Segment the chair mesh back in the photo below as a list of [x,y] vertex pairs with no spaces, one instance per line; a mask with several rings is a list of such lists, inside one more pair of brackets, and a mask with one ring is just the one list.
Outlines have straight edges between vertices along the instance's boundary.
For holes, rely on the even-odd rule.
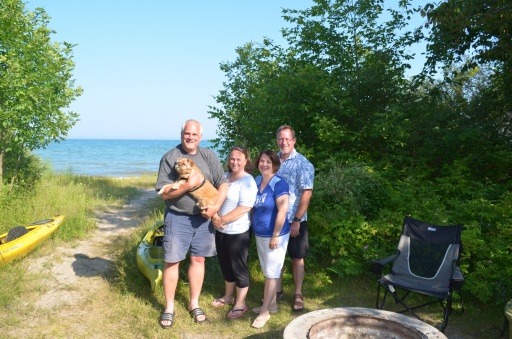
[[448,245],[427,243],[414,239],[410,239],[409,270],[410,268],[411,273],[417,276],[427,278],[433,278],[438,274],[443,262],[445,259],[445,255],[448,249]]
[[394,262],[391,274],[384,277],[388,280],[398,286],[407,287],[427,293],[435,295],[441,295],[449,292],[450,280],[452,276],[453,263],[458,260],[459,255],[460,237],[462,229],[462,225],[448,226],[440,226],[429,224],[406,216],[398,247],[400,254]]

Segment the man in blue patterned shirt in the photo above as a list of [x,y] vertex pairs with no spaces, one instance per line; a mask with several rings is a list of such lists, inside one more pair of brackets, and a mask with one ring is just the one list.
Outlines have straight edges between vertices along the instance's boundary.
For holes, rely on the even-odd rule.
[[[281,125],[277,131],[277,143],[280,150],[278,154],[281,161],[281,165],[277,173],[285,179],[290,186],[289,203],[287,217],[290,223],[291,232],[288,247],[288,253],[292,260],[292,271],[295,288],[293,306],[293,311],[302,311],[304,308],[304,299],[302,295],[302,286],[305,273],[304,264],[304,259],[308,256],[309,250],[307,216],[307,211],[312,194],[314,177],[314,167],[306,158],[295,150],[296,137],[295,132],[289,125]],[[284,296],[282,286],[282,274],[278,282],[276,300],[283,300]]]

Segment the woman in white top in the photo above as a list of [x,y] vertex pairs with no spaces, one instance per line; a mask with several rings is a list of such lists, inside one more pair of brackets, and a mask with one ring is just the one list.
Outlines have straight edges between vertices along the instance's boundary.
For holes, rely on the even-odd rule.
[[229,183],[229,188],[227,196],[219,211],[212,219],[216,230],[215,239],[218,259],[225,281],[225,295],[218,298],[211,303],[213,307],[221,307],[228,304],[234,304],[233,309],[229,311],[227,317],[233,319],[241,317],[248,309],[245,302],[250,282],[248,263],[248,255],[251,241],[250,226],[250,212],[255,202],[257,190],[255,181],[251,174],[254,168],[248,153],[244,147],[237,146],[232,149],[227,163],[228,172],[224,173]]

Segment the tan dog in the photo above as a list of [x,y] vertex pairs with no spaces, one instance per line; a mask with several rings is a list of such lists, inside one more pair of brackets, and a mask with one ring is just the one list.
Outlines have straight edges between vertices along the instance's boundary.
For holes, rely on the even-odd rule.
[[[202,183],[188,192],[198,201],[196,205],[200,208],[203,208],[209,205],[213,205],[217,199],[218,193],[217,189],[207,180],[202,176]],[[183,182],[188,180],[189,175],[193,170],[198,173],[202,174],[200,170],[191,159],[185,158],[179,158],[174,166],[179,175],[178,180],[174,183],[165,185],[159,192],[158,194],[162,195],[165,189],[166,189],[170,186],[173,189],[177,189]]]

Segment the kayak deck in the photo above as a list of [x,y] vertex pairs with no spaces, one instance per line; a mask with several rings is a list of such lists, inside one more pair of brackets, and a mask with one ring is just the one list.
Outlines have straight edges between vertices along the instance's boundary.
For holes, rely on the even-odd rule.
[[0,235],[0,267],[15,259],[20,258],[26,255],[36,248],[39,244],[48,238],[62,223],[65,217],[61,215],[52,218],[38,221],[31,224],[25,227],[28,232],[12,240],[8,241],[9,232]]
[[154,224],[146,234],[139,244],[137,251],[137,265],[142,274],[150,281],[151,287],[151,291],[155,290],[157,285],[161,282],[162,278],[164,265],[162,241],[163,235],[163,220],[160,220]]

